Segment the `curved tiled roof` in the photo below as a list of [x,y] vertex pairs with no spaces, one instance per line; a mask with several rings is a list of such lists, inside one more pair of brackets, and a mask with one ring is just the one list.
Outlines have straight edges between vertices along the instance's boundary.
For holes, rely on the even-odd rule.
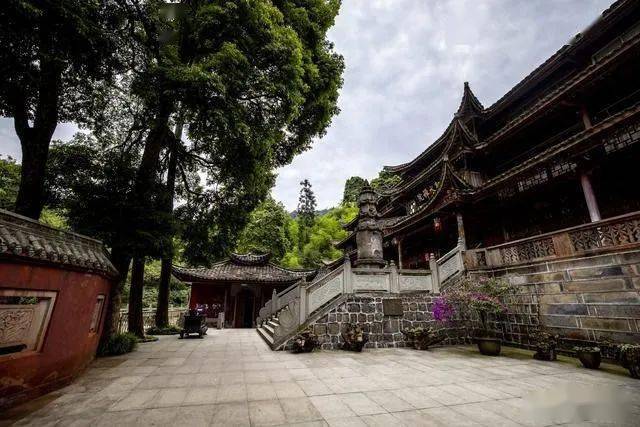
[[301,270],[284,268],[269,262],[270,254],[250,254],[242,255],[233,253],[229,259],[213,264],[210,268],[191,268],[173,265],[172,274],[180,280],[187,282],[233,282],[290,284],[304,278],[309,279],[315,276],[317,270]]
[[54,228],[15,213],[0,209],[0,257],[7,258],[7,257],[56,265],[62,267],[69,267],[92,271],[110,276],[116,276],[118,272],[110,261],[102,242],[79,234]]
[[230,253],[230,259],[234,264],[241,265],[248,265],[246,266],[255,265],[267,265],[271,257],[271,253],[260,254],[256,254],[250,253],[246,254]]

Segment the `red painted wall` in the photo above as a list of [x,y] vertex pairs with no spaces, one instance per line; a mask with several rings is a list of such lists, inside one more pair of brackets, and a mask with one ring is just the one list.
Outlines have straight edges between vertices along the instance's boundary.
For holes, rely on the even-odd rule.
[[[111,281],[100,275],[77,271],[70,271],[53,267],[13,263],[2,261],[0,265],[0,288],[27,290],[56,291],[57,296],[42,348],[40,352],[24,352],[0,356],[0,408],[9,406],[45,393],[66,384],[81,372],[94,357],[98,343],[107,302]],[[100,325],[97,332],[90,332],[91,321],[97,298],[101,294],[106,295]]]

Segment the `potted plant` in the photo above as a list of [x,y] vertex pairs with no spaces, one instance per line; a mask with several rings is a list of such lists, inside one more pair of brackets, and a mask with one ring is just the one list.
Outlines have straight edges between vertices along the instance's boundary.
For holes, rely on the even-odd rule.
[[317,336],[309,330],[306,330],[301,332],[294,338],[292,352],[295,353],[305,353],[312,352],[314,349],[319,347],[319,344]]
[[545,331],[539,331],[532,335],[535,342],[536,348],[536,352],[533,357],[537,360],[551,361],[555,361],[557,358],[556,349],[559,339],[558,335],[553,335]]
[[[501,340],[493,335],[488,323],[490,316],[498,317],[509,312],[507,306],[502,302],[502,298],[513,292],[513,288],[507,283],[499,279],[493,278],[481,277],[477,279],[466,278],[442,296],[435,300],[433,308],[433,317],[439,321],[454,321],[459,320],[467,324],[467,329],[471,331],[469,334],[477,344],[481,354],[495,356],[499,355],[501,350]],[[478,323],[478,319],[480,328],[473,327]]]
[[354,327],[350,325],[347,325],[346,330],[341,333],[343,341],[342,349],[345,350],[352,351],[361,352],[365,345],[368,341],[368,335],[357,325]]
[[631,377],[638,379],[640,379],[640,344],[623,344],[619,346],[619,354],[620,360],[623,366],[629,370]]
[[406,339],[412,343],[414,348],[418,350],[427,350],[429,346],[436,344],[444,340],[446,337],[439,334],[440,333],[431,327],[424,328],[422,327],[417,327],[407,330],[403,330],[402,332]]
[[600,366],[601,360],[601,352],[599,347],[593,346],[577,346],[573,348],[576,354],[579,359],[584,367],[590,369],[596,369]]

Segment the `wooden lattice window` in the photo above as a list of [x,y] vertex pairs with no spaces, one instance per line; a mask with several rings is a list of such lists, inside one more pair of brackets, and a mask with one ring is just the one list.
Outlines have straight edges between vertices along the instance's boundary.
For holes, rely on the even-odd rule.
[[607,153],[611,153],[627,147],[640,140],[640,121],[627,126],[605,140],[605,150]]
[[557,177],[566,173],[574,171],[578,165],[576,163],[568,161],[564,161],[562,162],[558,162],[551,166],[550,170],[553,177]]
[[518,191],[522,192],[537,185],[541,184],[548,181],[548,174],[546,170],[543,169],[533,173],[527,177],[519,181],[518,182]]

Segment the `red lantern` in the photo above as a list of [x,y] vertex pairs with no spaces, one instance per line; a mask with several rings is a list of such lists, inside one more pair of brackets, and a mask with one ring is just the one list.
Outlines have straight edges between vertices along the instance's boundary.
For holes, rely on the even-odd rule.
[[434,217],[433,221],[434,229],[436,232],[440,232],[442,227],[441,220],[439,217]]

